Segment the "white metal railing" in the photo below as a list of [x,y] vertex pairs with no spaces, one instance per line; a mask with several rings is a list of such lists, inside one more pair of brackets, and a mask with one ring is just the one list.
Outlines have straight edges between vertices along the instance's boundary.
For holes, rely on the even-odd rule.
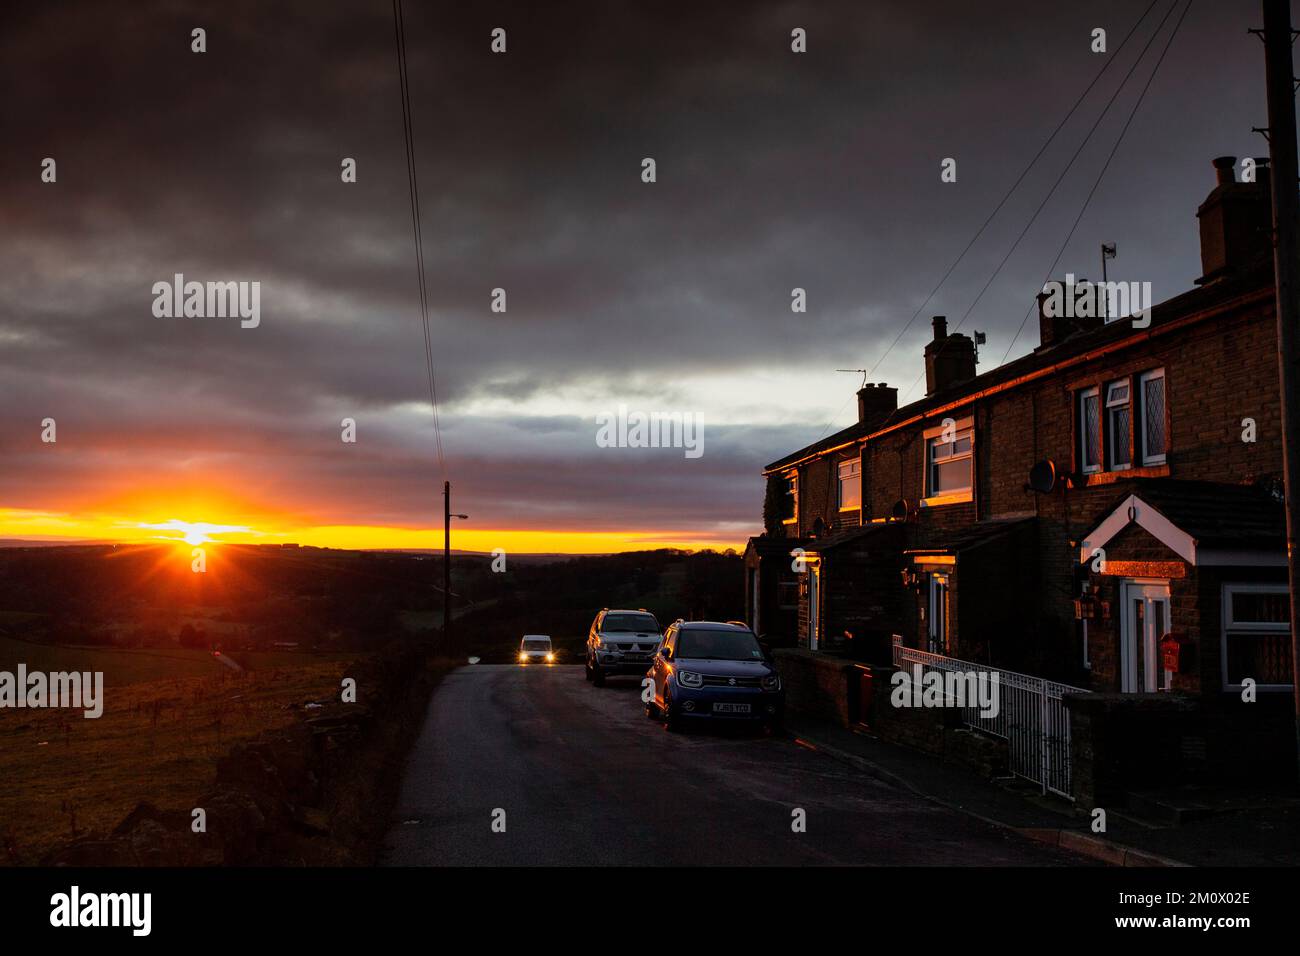
[[937,671],[997,675],[999,699],[998,713],[990,717],[982,716],[977,702],[971,701],[961,708],[963,722],[970,728],[1008,741],[1010,768],[1012,772],[1039,784],[1043,789],[1071,799],[1070,718],[1063,698],[1070,694],[1088,694],[1088,690],[1032,676],[948,657],[903,646],[901,636],[893,635],[893,661],[895,666],[916,665]]

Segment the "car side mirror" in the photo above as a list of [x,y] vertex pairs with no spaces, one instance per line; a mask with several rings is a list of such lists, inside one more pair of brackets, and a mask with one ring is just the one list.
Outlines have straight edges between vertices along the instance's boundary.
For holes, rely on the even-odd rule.
[[666,647],[661,649],[660,653],[662,657],[666,660],[672,660],[673,655],[672,653],[672,649]]
[[770,645],[764,640],[760,638],[759,645],[765,661],[770,662],[774,659]]

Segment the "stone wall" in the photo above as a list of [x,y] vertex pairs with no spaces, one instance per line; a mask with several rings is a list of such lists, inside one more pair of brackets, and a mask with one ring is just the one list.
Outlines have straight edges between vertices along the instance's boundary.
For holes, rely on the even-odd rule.
[[451,666],[444,660],[430,660],[426,648],[400,644],[355,662],[344,675],[357,681],[357,704],[332,703],[301,714],[299,722],[261,735],[253,742],[234,746],[217,764],[213,785],[192,803],[206,812],[206,833],[192,833],[190,810],[161,809],[146,801],[140,804],[109,834],[77,838],[41,861],[44,866],[361,865],[374,864],[400,780],[402,763],[419,729],[433,685]]

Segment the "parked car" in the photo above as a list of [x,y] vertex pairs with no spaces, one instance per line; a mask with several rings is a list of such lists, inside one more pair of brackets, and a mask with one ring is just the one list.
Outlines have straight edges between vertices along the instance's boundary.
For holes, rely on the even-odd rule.
[[531,635],[524,635],[521,641],[519,653],[519,661],[523,666],[532,663],[542,663],[547,664],[554,663],[555,657],[551,638],[546,635],[529,634]]
[[630,610],[605,608],[598,613],[589,631],[586,649],[586,679],[598,687],[604,685],[606,677],[631,674],[643,677],[660,643],[660,627],[655,616],[644,609]]
[[739,622],[684,622],[679,620],[669,627],[659,650],[654,656],[648,676],[654,681],[654,695],[646,707],[647,717],[664,720],[669,731],[678,731],[691,721],[752,721],[774,731],[783,723],[785,696],[781,678],[769,655],[750,628]]

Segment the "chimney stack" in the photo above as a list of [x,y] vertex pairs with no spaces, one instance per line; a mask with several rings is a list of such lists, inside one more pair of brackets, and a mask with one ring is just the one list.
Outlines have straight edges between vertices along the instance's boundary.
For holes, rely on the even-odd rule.
[[883,383],[867,383],[857,392],[858,406],[858,420],[860,425],[871,427],[880,424],[893,412],[897,410],[898,389]]
[[1198,209],[1203,275],[1196,282],[1202,285],[1245,272],[1272,255],[1271,193],[1271,178],[1267,160],[1256,160],[1255,182],[1238,182],[1235,176],[1236,157],[1223,156],[1213,159],[1217,184]]
[[946,316],[935,316],[932,321],[934,338],[925,348],[924,353],[928,396],[975,378],[976,372],[975,347],[971,337],[960,333],[948,334]]
[[[1040,333],[1040,350],[1059,343],[1076,331],[1091,331],[1104,325],[1105,321],[1100,314],[1068,316],[1067,311],[1075,311],[1069,304],[1075,302],[1076,290],[1086,284],[1087,280],[1080,280],[1071,286],[1063,281],[1059,283],[1061,292],[1054,310],[1057,314],[1048,314],[1047,304],[1052,295],[1049,291],[1040,291],[1037,296]],[[1094,303],[1100,313],[1100,290],[1095,290]]]

